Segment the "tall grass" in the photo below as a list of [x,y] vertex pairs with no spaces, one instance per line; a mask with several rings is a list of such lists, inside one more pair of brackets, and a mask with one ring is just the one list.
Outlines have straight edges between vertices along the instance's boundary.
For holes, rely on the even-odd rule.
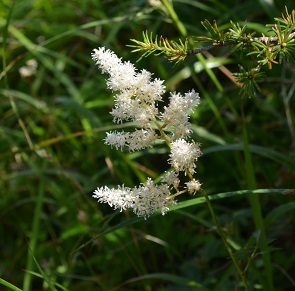
[[[140,55],[130,54],[130,38],[140,39],[145,30],[174,39],[205,33],[200,23],[204,19],[216,20],[218,24],[228,27],[229,21],[247,22],[248,27],[260,33],[268,33],[264,25],[280,15],[286,5],[292,10],[292,1],[184,1],[162,1],[159,6],[152,6],[146,1],[23,1],[4,0],[0,4],[2,70],[0,84],[0,162],[0,222],[0,284],[4,290],[130,290],[243,290],[202,197],[187,197],[163,216],[158,213],[146,220],[135,217],[130,212],[121,213],[99,204],[90,197],[97,186],[115,187],[121,184],[131,187],[145,181],[148,176],[157,179],[166,168],[167,152],[161,147],[134,153],[116,151],[103,144],[105,132],[124,126],[114,126],[109,115],[113,102],[111,94],[106,88],[104,77],[97,70],[90,57],[93,47],[104,46],[110,48],[125,60],[136,62]],[[203,155],[198,161],[198,176],[210,198],[220,224],[241,265],[245,266],[249,256],[256,247],[259,254],[254,258],[246,272],[250,290],[291,290],[295,287],[294,224],[294,193],[285,189],[295,189],[294,84],[294,67],[289,63],[267,71],[259,96],[240,99],[239,89],[231,80],[231,73],[238,70],[237,63],[247,67],[247,59],[225,49],[187,59],[176,67],[160,56],[151,56],[137,63],[138,69],[145,68],[164,80],[168,90],[186,92],[193,88],[201,94],[202,102],[191,118],[193,125],[193,137],[202,144]],[[25,78],[20,77],[19,70],[32,58],[39,64],[36,73]]]

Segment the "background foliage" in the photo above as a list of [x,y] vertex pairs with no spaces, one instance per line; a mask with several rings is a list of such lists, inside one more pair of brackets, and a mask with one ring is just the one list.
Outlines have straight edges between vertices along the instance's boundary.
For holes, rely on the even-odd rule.
[[[137,153],[124,153],[111,149],[103,144],[104,132],[115,128],[108,113],[113,103],[111,93],[106,89],[105,77],[99,73],[90,56],[92,49],[99,46],[110,48],[125,60],[136,61],[140,55],[130,53],[130,39],[140,39],[145,30],[177,40],[181,37],[167,11],[159,1],[129,1],[97,0],[67,1],[41,0],[19,1],[2,0],[0,4],[1,52],[3,69],[0,82],[0,187],[1,191],[0,202],[0,277],[23,290],[119,290],[237,290],[239,287],[222,242],[216,233],[206,205],[201,204],[170,212],[165,216],[156,216],[146,220],[134,218],[132,214],[115,212],[105,205],[99,205],[90,197],[96,186],[124,184],[130,188],[145,181],[147,177],[157,178],[166,167],[167,150],[157,148]],[[202,143],[203,154],[198,163],[198,176],[208,194],[247,189],[247,174],[242,145],[241,102],[244,110],[257,188],[284,189],[295,188],[294,133],[294,65],[286,64],[268,69],[259,96],[240,99],[239,90],[230,78],[232,73],[238,71],[238,63],[246,67],[250,60],[225,48],[206,53],[203,58],[193,56],[176,66],[161,57],[151,56],[137,63],[138,69],[145,68],[164,80],[168,91],[186,92],[193,88],[201,94],[202,102],[191,118],[194,130],[193,138]],[[285,11],[285,4],[290,11],[295,8],[293,1],[229,1],[200,1],[178,0],[173,2],[174,9],[190,36],[206,34],[200,22],[205,19],[216,20],[219,26],[226,28],[231,20],[243,24],[246,20],[248,28],[267,35],[266,25]],[[274,240],[270,246],[280,249],[271,253],[274,290],[291,290],[295,287],[294,216],[294,194],[284,195],[274,193],[260,196],[267,237]],[[246,194],[213,202],[221,224],[236,250],[244,246],[256,230],[253,221],[253,214]],[[265,281],[260,255],[253,263],[249,271],[251,290],[259,290]],[[20,78],[19,70],[30,58],[38,62],[37,73],[26,78]]]

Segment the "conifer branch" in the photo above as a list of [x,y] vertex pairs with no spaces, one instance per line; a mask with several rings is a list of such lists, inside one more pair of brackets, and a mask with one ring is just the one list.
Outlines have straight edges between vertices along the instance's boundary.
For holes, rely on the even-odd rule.
[[180,40],[178,42],[162,37],[157,36],[153,37],[152,33],[143,32],[143,41],[139,41],[134,39],[130,40],[136,45],[128,45],[136,49],[131,52],[143,52],[139,60],[153,53],[157,55],[163,54],[171,61],[178,63],[185,60],[187,56],[195,55],[215,48],[228,47],[233,51],[239,51],[247,57],[255,61],[256,65],[247,71],[241,67],[240,73],[232,74],[241,82],[243,82],[242,93],[253,95],[258,89],[257,80],[261,78],[262,74],[260,71],[266,64],[270,70],[274,64],[280,64],[283,62],[295,62],[294,58],[295,50],[295,9],[290,14],[286,8],[285,13],[282,13],[282,17],[273,19],[277,22],[272,25],[267,25],[271,30],[274,35],[267,36],[263,34],[258,37],[254,37],[255,32],[247,33],[247,25],[241,26],[237,23],[230,22],[232,26],[226,31],[221,31],[215,21],[211,22],[207,19],[201,22],[203,26],[207,31],[209,35],[195,37],[194,41],[201,46],[192,49],[188,49],[188,38],[184,42]]

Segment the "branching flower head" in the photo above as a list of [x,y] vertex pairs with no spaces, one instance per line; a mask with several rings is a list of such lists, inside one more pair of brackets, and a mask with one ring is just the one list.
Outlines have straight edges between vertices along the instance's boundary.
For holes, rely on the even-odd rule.
[[[165,141],[171,150],[168,162],[174,170],[166,173],[161,184],[156,185],[149,177],[145,183],[137,187],[131,188],[120,186],[116,189],[110,189],[106,187],[97,188],[92,196],[102,203],[108,203],[112,208],[121,210],[132,209],[137,216],[149,217],[156,209],[161,209],[162,215],[167,212],[169,205],[177,203],[174,199],[180,193],[187,192],[191,194],[197,191],[200,185],[194,180],[184,186],[184,191],[179,192],[178,188],[180,183],[178,175],[181,170],[191,178],[195,171],[195,163],[201,153],[199,144],[184,140],[189,137],[191,132],[191,126],[189,120],[189,111],[199,104],[199,94],[192,90],[184,95],[174,92],[170,94],[169,103],[160,113],[157,103],[162,101],[162,97],[165,92],[165,87],[161,79],[152,79],[152,74],[146,70],[137,71],[133,64],[129,62],[124,62],[111,51],[101,47],[93,51],[92,57],[102,72],[110,75],[106,86],[115,93],[115,105],[110,113],[115,123],[122,123],[126,121],[135,121],[139,128],[132,132],[117,131],[109,132],[104,140],[106,144],[121,150],[126,147],[131,151],[141,150],[153,146],[156,141]],[[170,191],[174,189],[178,193],[171,195]]]
[[188,137],[191,131],[188,112],[199,104],[199,94],[193,90],[183,95],[175,92],[170,94],[169,105],[164,107],[164,112],[158,112],[157,103],[162,101],[162,97],[165,92],[165,87],[162,80],[158,79],[151,80],[152,74],[146,70],[139,71],[138,73],[134,65],[129,62],[124,62],[111,51],[101,47],[93,50],[92,57],[103,73],[110,74],[107,83],[108,88],[115,92],[115,105],[111,112],[114,122],[119,123],[126,121],[132,121],[137,122],[139,127],[152,129],[151,124],[157,121],[162,122],[166,128],[173,127],[170,140],[175,140],[180,137]]

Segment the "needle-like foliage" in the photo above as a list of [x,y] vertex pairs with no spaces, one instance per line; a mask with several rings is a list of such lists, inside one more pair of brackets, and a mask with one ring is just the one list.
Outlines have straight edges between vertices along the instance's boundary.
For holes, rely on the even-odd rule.
[[267,26],[271,28],[272,35],[267,36],[263,34],[261,37],[253,37],[257,32],[247,32],[247,28],[246,24],[242,26],[238,23],[231,22],[230,28],[224,31],[219,28],[215,19],[211,22],[207,19],[201,22],[201,23],[208,33],[208,35],[195,36],[193,43],[197,43],[197,47],[192,49],[188,49],[189,40],[176,42],[163,37],[158,38],[157,34],[153,39],[153,35],[147,31],[143,33],[143,41],[132,39],[131,41],[135,43],[133,52],[143,52],[139,60],[153,53],[157,55],[163,54],[171,61],[181,62],[188,56],[193,55],[219,47],[229,47],[233,52],[237,51],[245,58],[249,58],[253,66],[247,70],[243,69],[238,73],[233,74],[242,85],[242,95],[254,96],[257,92],[258,87],[257,83],[263,75],[260,72],[263,66],[267,65],[268,69],[272,69],[273,64],[280,64],[283,62],[294,62],[295,44],[295,14],[294,9],[290,14],[286,7],[286,11],[281,18],[275,18],[276,23]]
[[180,39],[178,44],[176,41],[170,40],[161,36],[159,37],[156,35],[154,39],[151,31],[150,35],[146,30],[143,34],[143,41],[139,41],[134,39],[131,39],[132,42],[136,43],[136,45],[128,45],[135,48],[132,52],[144,51],[142,55],[138,61],[139,61],[144,57],[146,57],[154,53],[157,55],[163,54],[167,57],[169,61],[176,61],[176,63],[183,61],[187,55],[188,45],[188,41],[186,38],[184,42]]

